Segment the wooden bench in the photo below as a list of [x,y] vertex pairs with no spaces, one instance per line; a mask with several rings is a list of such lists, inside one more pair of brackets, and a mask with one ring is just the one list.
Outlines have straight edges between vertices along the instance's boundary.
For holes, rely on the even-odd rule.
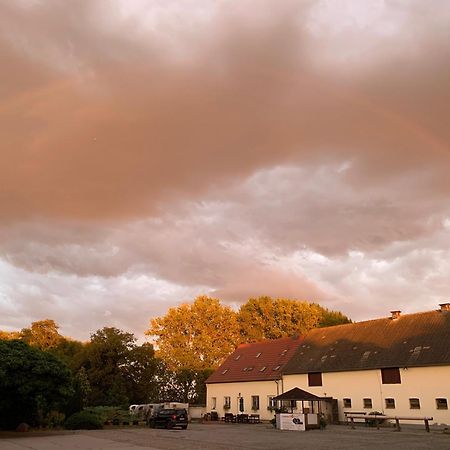
[[396,426],[396,431],[401,431],[400,422],[400,420],[405,421],[403,420],[424,421],[425,426],[425,430],[430,433],[429,421],[433,421],[433,417],[410,417],[394,416],[392,417],[385,417],[389,420],[395,420]]
[[350,413],[345,416],[350,419],[351,424],[351,428],[354,429],[354,420],[363,418],[367,424],[369,420],[374,420],[378,430],[379,429],[379,425],[382,421],[387,420],[395,420],[396,431],[401,431],[400,420],[405,421],[424,421],[426,431],[430,433],[429,421],[433,420],[433,417],[414,417],[396,416],[376,415],[366,414],[363,416],[358,413],[351,414]]

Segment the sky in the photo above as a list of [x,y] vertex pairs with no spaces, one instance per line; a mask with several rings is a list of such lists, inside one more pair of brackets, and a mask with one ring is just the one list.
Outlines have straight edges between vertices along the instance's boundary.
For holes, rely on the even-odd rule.
[[388,316],[390,310],[399,309],[406,313],[435,309],[450,298],[450,76],[450,2],[443,0],[312,0],[298,1],[238,0],[14,0],[0,3],[0,330],[18,330],[46,317],[56,320],[62,334],[85,340],[102,326],[115,326],[142,336],[152,317],[164,315],[169,308],[207,294],[237,308],[249,298],[262,295],[313,301],[359,320]]

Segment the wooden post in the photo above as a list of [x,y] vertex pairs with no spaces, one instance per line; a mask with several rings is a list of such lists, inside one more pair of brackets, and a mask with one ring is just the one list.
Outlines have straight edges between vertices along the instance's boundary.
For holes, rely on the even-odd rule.
[[399,419],[399,418],[396,417],[395,419],[396,425],[396,431],[399,431],[400,433],[401,429]]
[[430,432],[429,421],[426,417],[425,419],[425,428],[427,432]]

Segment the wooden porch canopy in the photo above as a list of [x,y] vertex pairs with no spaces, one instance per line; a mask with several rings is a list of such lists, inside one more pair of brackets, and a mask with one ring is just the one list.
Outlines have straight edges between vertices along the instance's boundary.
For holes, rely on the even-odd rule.
[[296,387],[288,391],[273,398],[273,400],[288,400],[309,401],[318,401],[322,400],[322,398]]
[[[320,414],[321,410],[320,403],[324,398],[319,397],[309,392],[303,390],[297,387],[296,387],[288,391],[273,398],[273,400],[278,401],[301,401],[302,407],[302,413],[304,410],[304,402],[306,401],[311,402],[311,406],[312,408],[311,413],[316,412]],[[316,411],[315,411],[314,404],[318,405]],[[293,412],[293,406],[291,403],[291,412]]]

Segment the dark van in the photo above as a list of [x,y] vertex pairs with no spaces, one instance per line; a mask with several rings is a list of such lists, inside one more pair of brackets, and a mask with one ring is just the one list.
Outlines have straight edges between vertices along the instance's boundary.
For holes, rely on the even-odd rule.
[[148,424],[150,428],[163,427],[169,429],[176,427],[179,427],[183,429],[186,429],[188,425],[188,415],[186,409],[174,409],[161,409],[150,418],[149,419]]

